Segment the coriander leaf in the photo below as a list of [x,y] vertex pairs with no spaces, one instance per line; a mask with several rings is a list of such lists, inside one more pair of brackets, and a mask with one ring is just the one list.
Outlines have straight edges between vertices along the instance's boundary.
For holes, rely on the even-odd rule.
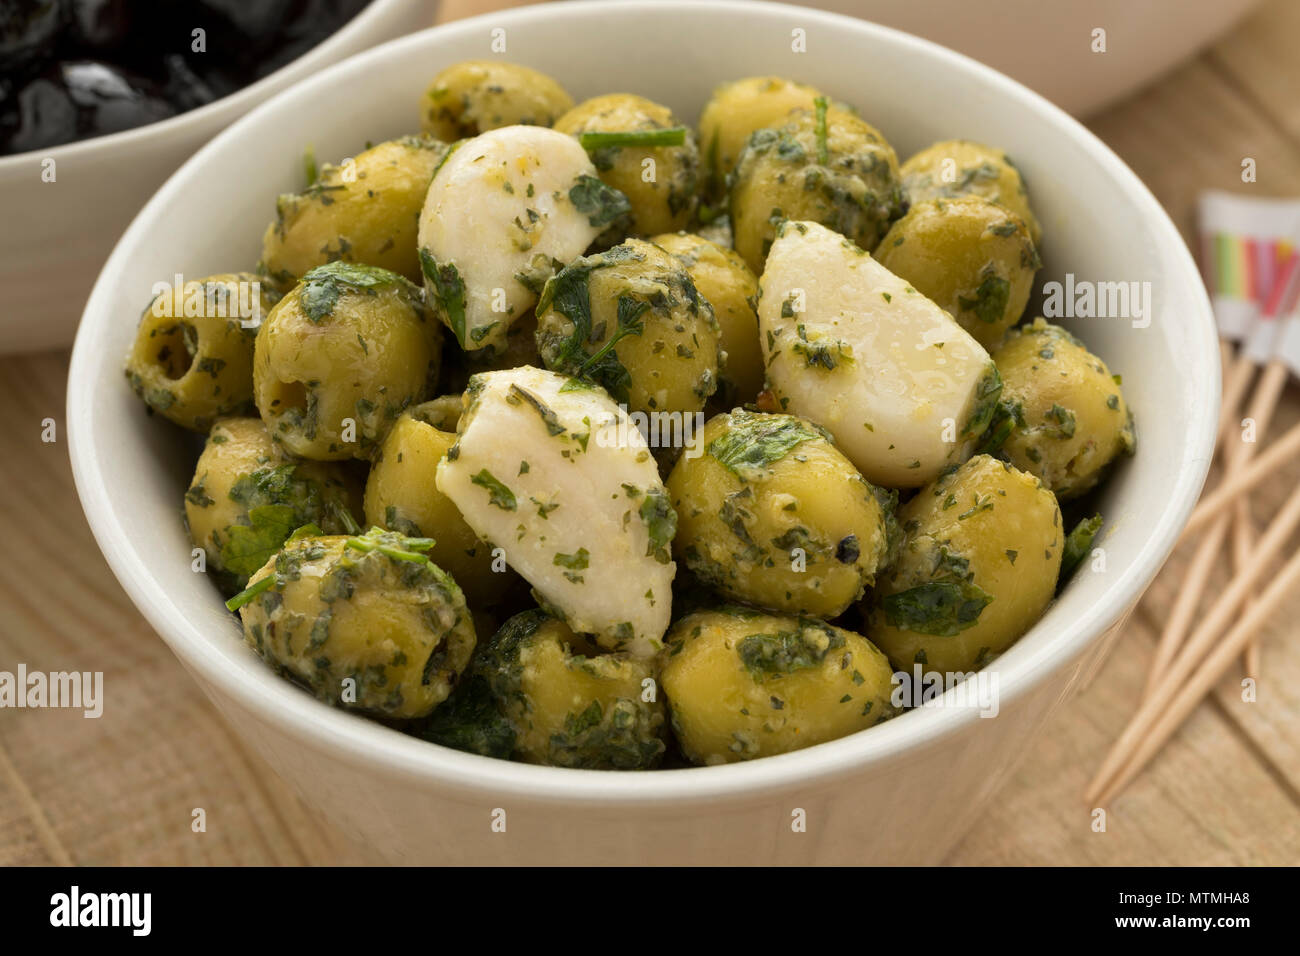
[[249,577],[263,566],[281,547],[296,525],[294,508],[283,503],[253,507],[248,514],[250,525],[232,525],[227,528],[226,540],[222,544],[220,552],[221,566],[226,570],[243,577]]
[[821,622],[801,620],[799,630],[751,634],[741,639],[736,646],[736,651],[742,663],[756,681],[762,681],[769,677],[779,677],[796,671],[819,666],[829,651],[843,646],[845,639],[831,627]]
[[998,409],[998,403],[1003,387],[1003,383],[995,364],[990,361],[985,373],[978,382],[975,395],[975,405],[963,430],[963,437],[973,437],[981,434],[987,430]]
[[931,581],[884,597],[881,604],[887,622],[892,626],[934,636],[953,636],[976,623],[983,609],[993,600],[992,596],[968,580],[947,579]]
[[331,314],[344,288],[362,291],[373,290],[396,284],[409,292],[415,292],[410,282],[401,276],[382,268],[339,260],[318,266],[310,270],[302,277],[300,303],[308,318],[314,323],[318,323]]
[[654,556],[661,563],[668,563],[667,545],[674,539],[677,528],[677,516],[665,491],[653,488],[648,490],[637,512],[648,529],[649,541],[646,556]]
[[490,503],[506,511],[517,511],[517,501],[512,491],[505,484],[496,479],[487,469],[483,469],[471,478],[471,482],[487,490],[490,497]]
[[707,446],[708,453],[737,476],[747,480],[757,477],[757,472],[783,458],[798,445],[806,441],[824,437],[813,426],[793,416],[739,411],[732,414],[730,424],[726,431]]
[[1055,422],[1058,426],[1057,431],[1057,437],[1064,439],[1069,439],[1073,437],[1076,429],[1076,419],[1074,413],[1069,409],[1058,404],[1054,404],[1043,417],[1047,420]]
[[478,673],[471,673],[457,686],[455,690],[414,732],[424,739],[440,745],[467,752],[504,759],[509,757],[514,750],[515,732],[506,718],[502,715],[487,678]]
[[619,359],[614,349],[619,340],[629,335],[642,335],[644,331],[644,321],[641,317],[650,309],[649,303],[638,301],[628,296],[619,296],[617,308],[617,329],[595,354],[585,360],[578,370],[578,375],[603,386],[617,402],[627,403],[631,381],[631,375]]
[[626,196],[620,191],[609,186],[599,179],[589,175],[584,174],[578,176],[569,193],[569,198],[580,212],[587,216],[589,224],[594,227],[605,227],[626,215],[630,212],[630,205]]
[[989,424],[975,453],[980,454],[996,455],[1016,428],[1025,426],[1021,402],[999,401],[991,417]]
[[997,323],[1003,318],[1008,303],[1010,292],[1010,284],[1007,279],[991,274],[986,276],[977,288],[974,297],[958,297],[958,304],[963,311],[973,312],[979,320],[989,324]]
[[583,570],[589,568],[589,552],[584,548],[579,548],[575,554],[556,553],[553,558],[553,565],[567,568],[571,570]]
[[462,347],[466,348],[466,334],[465,319],[466,297],[465,286],[456,266],[452,263],[440,264],[435,260],[426,248],[420,247],[419,254],[422,272],[431,285],[435,302]]

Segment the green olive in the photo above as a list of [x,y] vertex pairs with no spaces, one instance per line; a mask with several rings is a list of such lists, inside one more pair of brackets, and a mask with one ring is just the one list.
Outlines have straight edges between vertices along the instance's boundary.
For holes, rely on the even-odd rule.
[[[631,218],[625,231],[638,235],[649,235],[684,228],[696,209],[699,154],[694,132],[687,129],[683,144],[658,146],[614,145],[589,148],[588,152],[601,180],[626,195],[631,208]],[[611,94],[586,100],[555,121],[555,130],[577,136],[584,133],[633,133],[667,129],[681,126],[669,108],[632,94]]]
[[143,314],[126,365],[126,375],[133,389],[151,409],[174,423],[199,432],[207,432],[217,417],[247,413],[252,410],[254,340],[259,322],[271,311],[276,299],[272,290],[254,274],[241,273],[215,275],[169,288],[157,295]]
[[1025,223],[1007,209],[980,196],[965,196],[952,199],[933,199],[915,203],[904,217],[893,224],[874,254],[878,262],[950,313],[985,349],[992,349],[1023,314],[1040,260]]
[[218,421],[212,428],[185,496],[185,518],[193,543],[204,550],[207,569],[226,593],[235,593],[279,549],[291,532],[304,525],[313,524],[329,534],[343,533],[354,525],[352,515],[357,494],[352,481],[338,464],[292,459],[273,443],[263,423],[257,418],[231,418]]
[[870,727],[897,713],[891,702],[892,672],[885,655],[861,635],[809,618],[775,616],[739,607],[693,612],[677,622],[666,637],[661,680],[668,701],[672,728],[684,754],[696,764],[721,764],[775,755],[833,740]]
[[263,238],[262,269],[283,285],[290,285],[314,267],[333,261],[360,263],[387,269],[417,282],[422,280],[417,250],[417,221],[433,174],[449,148],[438,140],[408,137],[378,144],[339,166],[323,165],[316,182],[300,193],[281,195],[277,201],[276,220],[268,226]]
[[729,82],[716,88],[701,114],[699,125],[701,147],[704,151],[706,167],[715,197],[722,192],[727,177],[734,168],[746,143],[754,131],[783,125],[790,113],[797,109],[813,110],[815,100],[823,94],[811,86],[775,76],[756,76]]
[[530,763],[591,769],[648,769],[658,765],[664,753],[664,709],[655,681],[657,666],[655,659],[640,659],[625,653],[603,653],[544,611],[532,610],[512,617],[474,657],[473,676],[482,678],[513,737],[513,756]]
[[456,435],[427,424],[423,416],[438,413],[426,403],[405,411],[388,433],[371,468],[365,490],[365,514],[367,525],[381,527],[415,537],[431,537],[437,543],[425,554],[458,581],[471,606],[490,606],[501,599],[515,578],[499,561],[500,572],[495,571],[492,549],[472,532],[454,503],[436,488],[436,471],[438,463],[456,440]]
[[246,640],[269,665],[305,686],[324,702],[388,718],[409,719],[424,717],[445,700],[468,663],[475,644],[475,627],[456,581],[418,552],[423,543],[376,529],[362,537],[295,537],[252,578],[240,611]]
[[736,252],[696,235],[683,232],[656,236],[651,241],[668,251],[682,262],[700,294],[711,305],[720,330],[720,343],[726,359],[720,371],[720,395],[728,408],[754,401],[763,386],[764,372],[756,308],[759,295],[758,279]]
[[1036,478],[987,455],[978,455],[918,491],[898,512],[905,538],[897,561],[873,591],[867,634],[899,670],[959,674],[979,669],[1008,648],[1040,618],[1054,594],[1065,538],[1056,497]]
[[903,182],[910,200],[914,203],[936,198],[953,198],[965,195],[978,195],[1002,205],[1025,222],[1036,247],[1041,239],[1041,228],[1031,209],[1023,178],[1017,167],[1002,150],[965,140],[951,140],[938,142],[910,157],[902,166]]
[[888,557],[892,500],[869,484],[814,424],[792,416],[736,411],[710,419],[704,430],[697,457],[688,452],[679,459],[666,483],[679,524],[673,551],[698,577],[730,597],[775,610],[826,618],[837,617],[862,595]]
[[433,390],[441,352],[441,329],[425,308],[421,290],[394,273],[372,267],[336,262],[312,270],[270,313],[257,337],[254,364],[254,389],[257,406],[273,438],[295,455],[321,460],[367,458],[405,408],[422,400]]
[[459,62],[444,69],[435,76],[422,99],[422,127],[424,132],[450,142],[504,126],[521,125],[552,126],[558,117],[573,107],[573,100],[555,80],[541,72],[521,65],[496,61],[478,60]]
[[442,395],[411,408],[410,412],[418,420],[442,432],[456,432],[464,406],[464,399],[461,393]]
[[1132,419],[1117,377],[1112,375],[1105,363],[1068,332],[1037,317],[1032,324],[1012,331],[993,357],[1003,379],[1002,408],[1013,426],[1000,451],[1017,467],[1039,478],[1063,500],[1076,497],[1094,487],[1117,456],[1134,452],[1135,436]]
[[602,386],[614,400],[642,413],[695,413],[716,389],[721,358],[718,323],[708,302],[701,297],[682,263],[657,245],[633,238],[601,254],[575,260],[547,284],[538,305],[538,349],[548,369],[584,378]]
[[760,129],[750,137],[732,175],[730,206],[735,248],[755,273],[762,273],[764,260],[782,221],[813,221],[842,234],[866,252],[873,251],[890,226],[907,209],[894,150],[875,128],[851,113],[832,107],[824,110],[796,110],[780,129]]

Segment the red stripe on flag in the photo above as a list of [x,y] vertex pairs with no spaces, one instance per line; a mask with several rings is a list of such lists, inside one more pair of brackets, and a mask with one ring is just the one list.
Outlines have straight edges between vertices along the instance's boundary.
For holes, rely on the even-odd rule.
[[1261,312],[1261,319],[1273,319],[1288,312],[1294,307],[1300,285],[1300,252],[1293,251],[1283,265],[1273,286]]

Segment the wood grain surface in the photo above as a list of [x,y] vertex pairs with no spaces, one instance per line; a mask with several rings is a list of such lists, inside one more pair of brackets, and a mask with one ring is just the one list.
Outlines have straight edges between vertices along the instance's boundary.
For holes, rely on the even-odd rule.
[[[6,529],[8,559],[0,563],[0,669],[104,671],[110,709],[99,721],[61,710],[0,710],[0,864],[351,864],[377,861],[311,812],[233,733],[126,598],[101,557],[80,513],[62,430],[67,353],[0,359],[0,526]],[[1263,671],[1256,703],[1243,702],[1237,674],[1225,680],[1137,782],[1112,805],[1105,833],[1094,832],[1081,791],[1136,703],[1163,618],[1188,555],[1180,550],[1148,593],[1107,662],[1085,691],[1060,709],[982,819],[949,858],[952,864],[1297,864],[1300,855],[1300,593],[1262,635]],[[1300,2],[1273,0],[1207,51],[1090,124],[1145,180],[1190,240],[1197,193],[1205,188],[1235,189],[1258,195],[1300,195],[1300,67],[1293,41],[1300,33]],[[1300,479],[1299,461],[1254,493],[1254,514],[1265,520]],[[1293,383],[1283,400],[1272,435],[1300,420],[1300,392]],[[506,0],[455,0],[446,10],[457,14],[510,5]],[[1241,184],[1239,163],[1248,155],[1258,163],[1258,183]],[[57,442],[42,442],[42,420],[57,421]],[[206,811],[207,832],[191,832],[192,811]]]

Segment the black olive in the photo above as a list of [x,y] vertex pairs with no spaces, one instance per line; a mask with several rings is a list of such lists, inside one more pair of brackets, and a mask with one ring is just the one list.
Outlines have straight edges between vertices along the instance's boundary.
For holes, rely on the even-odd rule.
[[5,0],[0,5],[0,69],[6,77],[15,80],[36,69],[53,55],[55,45],[67,21],[67,8],[64,0]]
[[152,123],[175,115],[177,109],[165,99],[155,84],[120,68],[94,61],[73,61],[59,64],[69,95],[80,111],[80,123],[85,135],[103,135]]
[[77,110],[62,83],[43,77],[32,81],[6,100],[6,107],[0,115],[0,153],[19,153],[73,141],[78,135]]
[[132,3],[128,0],[68,0],[71,10],[71,20],[68,37],[78,48],[100,57],[125,45],[130,36],[132,24]]
[[292,61],[333,33],[368,4],[365,0],[0,0],[0,154],[29,151],[141,126],[215,101]]
[[56,64],[18,91],[16,112],[5,116],[6,126],[2,131],[4,152],[19,152],[50,147],[81,138],[112,133],[145,125],[175,115],[177,109],[162,97],[157,87],[148,80],[107,64],[93,61],[73,61]]
[[219,96],[205,80],[196,74],[184,57],[178,54],[169,54],[163,59],[167,76],[165,86],[166,97],[182,111],[193,109],[214,101]]

